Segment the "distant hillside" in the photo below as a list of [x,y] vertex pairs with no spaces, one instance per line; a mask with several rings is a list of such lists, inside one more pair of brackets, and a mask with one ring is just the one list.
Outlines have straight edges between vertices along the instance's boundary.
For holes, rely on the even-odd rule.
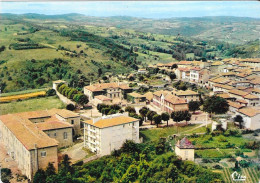
[[[258,39],[260,30],[260,19],[255,18],[239,17],[218,16],[216,17],[205,17],[183,18],[155,19],[139,18],[124,16],[100,17],[92,17],[73,13],[75,14],[53,15],[31,14],[15,15],[11,15],[14,17],[27,18],[32,19],[32,18],[44,20],[50,19],[57,20],[61,20],[72,21],[81,25],[87,25],[106,26],[108,27],[113,26],[118,28],[131,29],[144,32],[149,32],[153,33],[177,36],[177,35],[188,36],[205,40],[212,40],[229,42],[230,43],[241,44]],[[2,14],[2,16],[10,16],[10,14]]]
[[[220,39],[214,38],[214,33],[207,33],[213,36],[209,39],[203,37],[207,31],[214,31],[214,29],[209,30],[210,25],[213,27],[219,25],[228,26],[227,21],[237,26],[244,24],[253,27],[258,20],[245,18],[224,17],[186,18],[154,20],[129,17],[110,17],[106,18],[88,17],[78,14],[54,15],[26,14],[22,15],[2,14],[0,17],[0,87],[3,92],[8,92],[33,88],[50,87],[53,80],[62,79],[69,81],[69,85],[81,88],[91,82],[103,79],[105,80],[112,75],[127,74],[136,69],[145,67],[149,64],[163,63],[167,63],[180,60],[210,60],[227,58],[232,57],[260,57],[259,52],[259,41],[258,37],[254,40],[255,34],[247,37],[253,40],[244,43],[237,40],[242,39],[238,35],[235,39],[230,39],[221,42],[221,37],[224,33],[218,36]],[[194,25],[197,21],[201,22],[199,27]],[[226,42],[238,42],[243,44],[235,44]],[[239,34],[239,31],[234,33]]]

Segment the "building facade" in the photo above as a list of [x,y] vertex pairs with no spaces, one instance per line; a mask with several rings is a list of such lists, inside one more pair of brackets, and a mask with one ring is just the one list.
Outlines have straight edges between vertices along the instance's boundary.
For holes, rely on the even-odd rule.
[[104,116],[90,120],[84,121],[84,146],[90,149],[91,151],[103,156],[104,155],[110,155],[113,150],[117,150],[121,148],[123,144],[126,140],[131,140],[139,144],[139,120],[128,116],[127,112],[123,114],[117,114],[106,116]]
[[10,157],[14,159],[17,162],[19,170],[31,180],[38,169],[44,169],[47,167],[48,163],[52,163],[57,171],[58,167],[58,158],[57,154],[58,152],[57,148],[72,145],[73,141],[73,130],[80,127],[79,121],[80,122],[79,116],[73,112],[62,109],[52,109],[50,110],[34,111],[3,115],[0,118],[0,137]]
[[132,91],[132,90],[129,86],[125,84],[115,83],[103,83],[99,84],[95,84],[87,86],[84,87],[84,94],[88,96],[89,100],[91,101],[93,100],[95,96],[102,95],[112,99],[117,98],[121,99],[126,98],[127,93],[133,92]]
[[180,156],[183,159],[181,160],[185,160],[194,161],[194,147],[190,141],[185,137],[183,139],[179,140],[178,141],[175,146],[175,151],[176,155]]
[[174,112],[172,111],[177,111],[188,110],[188,104],[186,100],[178,97],[171,93],[172,92],[166,91],[158,91],[153,93],[153,102],[152,104],[159,108],[160,108],[160,110],[170,113]]

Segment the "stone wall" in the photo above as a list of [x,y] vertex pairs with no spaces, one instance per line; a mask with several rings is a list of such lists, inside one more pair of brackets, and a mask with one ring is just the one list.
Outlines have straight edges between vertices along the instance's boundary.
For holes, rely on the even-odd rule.
[[76,106],[76,102],[74,102],[61,94],[56,90],[56,93],[58,97],[59,97],[61,101],[67,105],[70,104],[72,104]]

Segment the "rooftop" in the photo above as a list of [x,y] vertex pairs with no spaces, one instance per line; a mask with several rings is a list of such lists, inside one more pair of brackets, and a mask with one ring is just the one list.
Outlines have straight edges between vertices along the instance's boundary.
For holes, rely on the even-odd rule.
[[229,90],[229,93],[241,96],[244,96],[248,94],[248,93],[240,90],[234,89],[233,90]]
[[70,124],[65,122],[57,121],[49,121],[51,122],[35,123],[36,125],[39,129],[44,131],[58,129],[66,128],[70,128],[74,127]]
[[58,146],[58,142],[54,139],[50,138],[49,136],[39,129],[38,129],[36,124],[31,122],[27,119],[23,119],[21,116],[14,114],[6,114],[8,115],[4,115],[0,116],[0,119],[4,124],[16,137],[25,147],[27,150],[31,150],[36,148],[41,148],[54,146]]
[[94,97],[102,101],[112,101],[112,99],[104,95],[98,95]]
[[181,149],[194,149],[194,145],[185,137],[183,139],[179,140],[178,141],[176,145],[178,147]]
[[138,121],[139,119],[134,118],[123,115],[124,114],[120,115],[116,114],[116,115],[103,116],[103,117],[90,120],[87,120],[83,122],[94,126],[100,128],[105,128],[128,123]]
[[252,117],[257,116],[255,115],[260,114],[260,107],[244,107],[246,108],[239,109],[239,112],[247,116]]
[[85,86],[84,88],[91,91],[101,91],[105,89],[112,88],[118,88],[125,89],[129,89],[129,86],[125,84],[115,83],[97,83],[99,84],[88,85],[90,86]]

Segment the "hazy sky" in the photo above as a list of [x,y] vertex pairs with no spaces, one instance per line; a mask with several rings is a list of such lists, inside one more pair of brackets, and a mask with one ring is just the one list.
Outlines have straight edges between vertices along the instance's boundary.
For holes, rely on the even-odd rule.
[[151,18],[187,17],[214,16],[229,16],[252,17],[260,18],[260,2],[254,1],[210,1],[206,2],[200,1],[191,1],[187,2],[179,1],[163,1],[159,2],[151,1],[143,1],[139,2],[135,1],[115,1],[109,2],[105,1],[101,2],[76,2],[0,2],[0,13],[14,13],[19,14],[28,13],[51,14],[51,15],[55,14],[78,13],[93,16],[127,16]]

